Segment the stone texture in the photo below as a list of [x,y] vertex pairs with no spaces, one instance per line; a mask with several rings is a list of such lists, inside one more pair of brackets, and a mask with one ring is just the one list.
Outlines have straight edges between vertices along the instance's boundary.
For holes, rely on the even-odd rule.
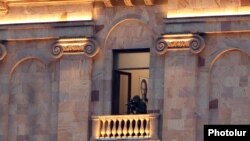
[[41,139],[50,140],[51,129],[53,129],[50,122],[51,120],[51,106],[52,102],[51,99],[50,82],[48,69],[40,61],[33,59],[35,60],[28,60],[20,64],[15,70],[12,76],[11,83],[11,91],[10,93],[13,99],[10,103],[10,116],[13,120],[9,125],[9,140],[13,140],[22,141],[31,139],[38,140],[35,136],[42,136]]
[[[98,40],[100,41],[101,52],[95,62],[93,70],[93,79],[92,90],[98,90],[100,98],[98,102],[94,102],[93,109],[93,113],[100,114],[110,114],[111,93],[112,93],[110,88],[112,84],[112,49],[122,49],[145,48],[152,48],[154,45],[154,41],[158,36],[161,33],[162,25],[157,23],[162,20],[162,16],[163,18],[166,10],[163,5],[157,5],[150,7],[143,6],[133,7],[118,7],[111,9],[106,9],[100,6],[94,9],[94,18],[98,25],[104,25],[103,29],[97,33]],[[159,99],[159,101],[162,101],[163,93],[162,95],[163,87],[163,80],[161,76],[163,75],[163,58],[156,55],[155,51],[150,51],[154,57],[151,57],[152,60],[150,61],[152,76],[157,77],[157,80],[152,78],[152,82],[149,87],[149,95],[148,95],[150,99]],[[163,109],[158,105],[158,101],[153,100],[149,102],[149,110],[158,110]],[[157,19],[157,21],[151,20],[149,19]],[[101,104],[102,109],[98,108]],[[134,31],[132,35],[130,31]]]
[[[165,70],[164,79],[165,77],[164,84],[164,94],[166,97],[164,97],[164,101],[163,124],[163,131],[162,140],[173,140],[180,141],[187,140],[191,141],[195,139],[196,129],[195,125],[196,121],[196,114],[195,116],[196,108],[196,99],[197,89],[196,91],[197,83],[196,79],[197,71],[196,69],[198,57],[192,54],[188,51],[170,51],[165,57]],[[173,112],[172,108],[177,109],[182,113],[177,117],[173,117]],[[182,136],[186,133],[190,133],[186,136]],[[171,95],[171,97],[167,97],[166,95]]]
[[[32,38],[35,39],[48,38],[55,37],[53,38],[62,37],[79,37],[84,36],[91,37],[91,36],[93,33],[93,27],[87,25],[94,23],[92,23],[87,21],[85,25],[80,22],[77,25],[76,23],[72,25],[69,21],[69,23],[58,23],[56,24],[52,27],[48,24],[36,26],[38,25],[33,23],[32,24],[24,25],[14,25],[11,29],[7,30],[3,30],[0,34],[1,37],[0,38],[1,40],[14,39],[28,39]],[[0,25],[0,29],[4,29],[8,28],[8,27]],[[20,32],[23,34],[16,34],[16,32]],[[28,28],[33,27],[30,29]],[[37,29],[35,30],[32,29]]]
[[245,0],[218,0],[208,0],[210,1],[204,0],[168,0],[168,13],[169,17],[190,17],[194,16],[198,17],[203,16],[225,15],[226,14],[231,15],[238,14],[246,12],[244,11],[246,6],[249,6],[249,1]]
[[[249,107],[249,96],[246,92],[246,88],[250,86],[249,85],[247,80],[249,74],[241,69],[249,69],[250,63],[242,65],[241,60],[250,60],[249,56],[240,51],[235,51],[229,51],[221,55],[219,59],[215,63],[212,69],[211,76],[212,76],[211,83],[212,89],[212,93],[211,98],[218,98],[218,113],[216,113],[219,119],[218,121],[210,121],[210,123],[217,124],[215,123],[242,124],[247,124],[249,121],[250,113],[244,108]],[[229,76],[227,73],[223,75],[220,71],[225,70],[233,70]],[[211,117],[216,115],[210,114]],[[238,107],[238,110],[235,109]]]
[[250,2],[247,0],[241,0],[241,6],[249,6],[250,4]]
[[83,56],[65,56],[60,62],[60,83],[59,85],[60,89],[58,113],[58,140],[72,141],[83,140],[88,140],[88,122],[89,108],[90,95],[91,87],[91,69],[92,69],[91,65],[92,61],[88,58],[84,58]]
[[231,22],[222,22],[221,25],[221,31],[230,31],[231,29]]
[[[22,6],[24,3],[21,5],[17,3],[17,4],[14,3],[10,4],[8,13],[4,16],[1,17],[1,24],[20,23],[29,23],[36,22],[34,23],[49,22],[63,22],[81,20],[91,20],[92,18],[92,13],[91,11],[93,7],[90,3],[88,5],[87,3],[83,4],[68,2],[69,3],[55,4],[55,1],[54,3],[47,4],[49,3],[39,4],[34,3],[32,4],[26,3],[25,6]],[[21,18],[20,16],[21,13]]]
[[[165,19],[166,26],[165,28],[165,32],[168,33],[176,33],[184,31],[186,32],[195,33],[201,33],[205,32],[210,33],[216,33],[232,31],[248,31],[249,29],[249,20],[244,16],[234,16],[232,13],[232,16],[226,17],[219,17],[221,16],[215,17],[211,17],[211,16],[199,18],[191,18],[193,17],[187,18],[177,18]],[[242,19],[245,19],[243,22]]]

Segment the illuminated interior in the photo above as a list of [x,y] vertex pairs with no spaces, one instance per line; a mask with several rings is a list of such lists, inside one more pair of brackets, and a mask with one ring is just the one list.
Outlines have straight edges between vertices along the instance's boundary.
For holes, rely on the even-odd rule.
[[[113,78],[115,82],[114,86],[112,87],[118,88],[114,94],[115,95],[119,97],[119,106],[113,106],[115,107],[119,107],[119,109],[117,108],[113,108],[113,114],[122,114],[120,115],[128,114],[128,108],[127,104],[130,103],[128,99],[132,99],[135,96],[139,96],[143,101],[147,103],[148,101],[147,91],[148,89],[149,70],[150,54],[148,51],[140,52],[121,52],[117,51],[114,55],[117,61],[114,65],[114,74]],[[144,81],[144,84],[142,84],[142,81]]]

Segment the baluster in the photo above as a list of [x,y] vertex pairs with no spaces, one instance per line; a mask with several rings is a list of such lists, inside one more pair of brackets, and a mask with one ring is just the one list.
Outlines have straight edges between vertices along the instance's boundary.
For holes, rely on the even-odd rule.
[[133,125],[132,127],[133,124],[132,123],[133,119],[129,119],[129,130],[128,128],[129,137],[132,137],[133,131]]
[[145,129],[146,137],[149,137],[149,121],[150,123],[149,119],[146,119],[146,128]]
[[101,134],[101,138],[104,138],[105,136],[105,119],[103,119],[101,120],[102,124]]
[[105,133],[104,137],[107,138],[108,135],[107,134],[108,122],[108,120],[105,120],[105,125],[104,123],[105,127],[104,125],[105,129]]
[[116,126],[116,121],[118,120],[113,120],[113,127],[111,133],[112,133],[112,137],[115,138],[116,136],[116,129],[117,131]]
[[143,136],[147,136],[146,129],[147,122],[146,119],[143,119]]
[[106,136],[107,134],[106,138],[110,138],[111,130],[110,125],[110,121],[112,120],[108,119],[107,122],[109,123],[107,125]]
[[127,119],[124,119],[124,123],[123,134],[123,138],[126,138],[127,132]]
[[137,138],[138,136],[138,131],[139,133],[138,128],[138,119],[135,119],[135,125],[134,132],[135,136],[133,137]]
[[122,129],[121,125],[122,127],[121,123],[121,119],[118,119],[119,123],[118,121],[118,128],[117,132],[118,136],[116,137],[121,138]]
[[123,123],[124,121],[122,118],[120,124],[121,128],[121,132],[120,137],[123,138],[124,134],[123,135],[124,125]]
[[144,121],[143,117],[141,120],[140,118],[140,127],[139,131],[140,135],[139,137],[143,137],[144,131],[143,119]]
[[[115,128],[114,124],[114,120],[111,120],[110,123],[110,137],[112,138],[116,137],[114,135],[114,130]],[[111,126],[112,124],[112,128]]]

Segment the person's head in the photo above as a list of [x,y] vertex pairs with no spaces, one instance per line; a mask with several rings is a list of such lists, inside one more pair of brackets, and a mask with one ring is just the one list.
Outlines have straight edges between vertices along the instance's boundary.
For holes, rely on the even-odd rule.
[[135,102],[139,102],[140,100],[140,96],[137,95],[133,97],[133,101]]
[[144,78],[141,82],[141,93],[143,101],[145,98],[146,100],[147,94],[147,82]]

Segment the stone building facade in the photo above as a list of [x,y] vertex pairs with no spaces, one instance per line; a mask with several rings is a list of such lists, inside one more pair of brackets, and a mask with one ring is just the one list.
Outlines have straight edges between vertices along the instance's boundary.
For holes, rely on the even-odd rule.
[[[25,0],[0,0],[0,141],[73,141],[106,140],[128,140],[169,141],[203,141],[203,125],[208,124],[250,124],[250,40],[250,0],[244,0],[60,0],[56,1],[52,0],[33,1]],[[142,77],[145,72],[148,78],[147,93],[147,115],[128,115],[117,107],[123,107],[120,103],[125,101],[121,97],[123,76],[127,76],[124,81],[130,80],[126,87],[129,95],[125,99],[132,98],[131,92],[137,93],[137,77],[134,84],[133,79],[136,75],[136,70]],[[146,52],[149,57],[146,60],[126,56],[129,54]],[[119,68],[119,60],[125,53],[125,64],[134,66],[127,68]],[[140,64],[148,61],[145,66],[140,66],[135,62],[141,60]],[[119,79],[116,79],[116,72],[120,72]],[[123,114],[118,115],[115,110]]]

